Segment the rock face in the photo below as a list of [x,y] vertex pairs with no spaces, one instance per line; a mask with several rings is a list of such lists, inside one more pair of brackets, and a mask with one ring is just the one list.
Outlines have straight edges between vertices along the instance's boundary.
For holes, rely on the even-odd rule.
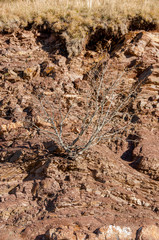
[[[136,120],[140,121],[142,127],[137,130],[140,136],[140,140],[136,148],[133,146],[134,149],[132,153],[134,162],[133,161],[132,166],[148,175],[152,178],[158,180],[159,175],[158,170],[159,159],[157,155],[159,148],[158,142],[159,138],[158,130],[159,108],[158,101],[159,103],[159,97],[158,93],[159,89],[159,35],[158,33],[154,34],[150,33],[140,32],[136,33],[134,32],[132,37],[131,33],[126,36],[125,39],[124,46],[120,48],[115,53],[117,56],[121,51],[123,49],[122,57],[120,54],[120,58],[124,59],[123,65],[125,62],[125,57],[131,59],[131,64],[133,64],[141,57],[136,68],[137,73],[136,77],[140,82],[144,79],[145,83],[133,104],[133,109],[135,109]],[[140,126],[140,124],[137,125]]]
[[154,225],[150,225],[150,226],[141,227],[137,232],[136,240],[149,240],[147,239],[157,240],[159,235],[159,229],[158,227]]
[[[135,161],[134,161],[132,165],[138,170],[150,176],[152,179],[159,180],[159,158],[157,157],[158,151],[158,146],[159,138],[158,134],[155,129],[151,128],[153,129],[151,131],[145,130],[144,129],[141,133],[144,138],[142,139],[137,147],[134,151],[134,155],[136,155],[137,156]],[[151,136],[151,141],[149,141],[149,136]]]
[[[83,240],[87,239],[94,240],[113,240],[117,239],[124,240],[134,239],[139,240],[157,240],[159,235],[158,231],[159,211],[159,160],[158,156],[159,148],[159,130],[158,126],[159,112],[159,33],[141,31],[128,33],[111,50],[107,77],[108,83],[126,70],[122,80],[121,92],[116,93],[124,99],[124,94],[131,87],[135,87],[138,83],[142,83],[135,93],[132,102],[123,110],[119,114],[125,121],[129,115],[133,115],[130,126],[118,138],[103,142],[91,148],[74,160],[67,157],[55,141],[49,137],[52,132],[52,123],[45,117],[47,113],[52,113],[60,105],[62,114],[67,112],[70,106],[75,102],[77,111],[72,114],[70,120],[66,119],[64,126],[64,134],[69,141],[72,135],[77,137],[81,129],[77,122],[77,116],[83,116],[82,107],[85,101],[83,98],[90,88],[89,73],[96,63],[100,65],[109,54],[100,54],[99,52],[83,50],[79,56],[70,59],[61,45],[54,46],[54,37],[50,38],[46,32],[37,34],[37,32],[29,30],[18,30],[12,34],[0,34],[0,163],[0,240],[37,240],[54,239]],[[45,97],[46,101],[39,105],[39,98]],[[39,128],[43,128],[44,135],[39,133]],[[127,113],[123,116],[123,111]]]
[[127,239],[132,239],[132,233],[130,228],[125,228],[127,227],[122,228],[119,226],[111,226],[113,225],[108,226],[104,226],[100,228],[95,230],[94,233],[87,235],[89,234],[84,234],[79,227],[79,226],[75,225],[77,226],[65,227],[61,227],[53,229],[50,229],[46,232],[45,237],[50,240],[57,239],[61,240],[64,239],[75,239],[79,240],[90,239],[90,240],[97,239],[103,240],[108,239],[108,240],[119,239],[123,239],[129,240]]

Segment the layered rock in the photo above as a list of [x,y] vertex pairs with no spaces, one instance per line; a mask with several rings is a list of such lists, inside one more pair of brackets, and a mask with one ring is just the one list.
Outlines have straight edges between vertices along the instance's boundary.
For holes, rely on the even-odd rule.
[[[0,151],[0,219],[2,228],[0,228],[0,239],[26,239],[30,240],[51,239],[123,239],[157,239],[158,231],[159,194],[158,175],[158,152],[159,148],[158,141],[159,134],[158,127],[159,108],[158,104],[159,44],[159,35],[156,31],[150,33],[142,31],[127,33],[113,50],[109,60],[108,81],[112,81],[119,74],[124,72],[122,92],[126,92],[132,86],[142,83],[135,93],[134,101],[127,108],[128,113],[134,114],[130,128],[118,139],[93,147],[80,157],[73,161],[64,154],[54,141],[50,141],[49,135],[41,135],[36,127],[41,127],[45,130],[51,131],[51,124],[45,117],[38,99],[44,94],[50,101],[46,107],[46,111],[52,111],[52,107],[56,108],[59,96],[62,96],[61,103],[61,112],[64,113],[74,100],[80,99],[78,107],[82,110],[83,99],[79,96],[79,92],[86,93],[90,86],[88,75],[95,63],[102,63],[109,53],[101,55],[97,52],[84,50],[78,57],[69,59],[63,50],[50,44],[55,41],[54,37],[50,38],[46,34],[38,36],[34,31],[18,31],[9,35],[1,35],[0,42],[1,49],[0,63]],[[64,128],[67,134],[70,129],[75,136],[80,130],[76,120],[78,115],[82,115],[83,111],[74,113],[70,121],[66,121]],[[124,141],[127,137],[128,143]]]

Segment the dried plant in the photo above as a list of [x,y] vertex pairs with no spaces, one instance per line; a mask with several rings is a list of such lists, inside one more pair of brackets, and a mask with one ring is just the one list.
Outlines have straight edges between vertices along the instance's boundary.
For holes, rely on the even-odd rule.
[[128,70],[126,68],[121,74],[117,74],[116,78],[112,79],[110,71],[108,71],[109,67],[109,60],[105,60],[98,64],[88,73],[87,80],[89,86],[85,89],[80,89],[77,95],[69,95],[69,100],[61,96],[55,96],[53,102],[48,101],[44,95],[40,102],[40,107],[43,113],[43,118],[47,124],[48,129],[42,128],[37,124],[33,124],[36,128],[46,134],[55,142],[72,158],[73,158],[81,154],[89,148],[97,144],[101,141],[107,141],[125,130],[131,122],[131,117],[126,109],[129,103],[134,100],[136,94],[141,82],[134,83],[129,89],[125,89],[124,77]]

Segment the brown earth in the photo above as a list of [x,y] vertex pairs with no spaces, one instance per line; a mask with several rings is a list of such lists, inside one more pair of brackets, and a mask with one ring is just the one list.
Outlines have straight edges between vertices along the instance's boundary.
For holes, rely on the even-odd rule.
[[[159,239],[159,144],[159,33],[141,31],[131,32],[124,36],[106,53],[88,50],[84,45],[82,51],[78,56],[69,58],[66,41],[46,31],[24,30],[18,30],[12,33],[1,33],[0,38],[0,179],[0,240],[13,240],[26,239],[30,240],[59,239],[114,239],[132,239],[155,240]],[[127,66],[128,72],[124,78],[123,88],[125,91],[137,81],[144,80],[137,93],[133,102],[129,103],[127,110],[133,116],[131,128],[121,135],[120,138],[96,145],[74,160],[61,153],[57,145],[49,139],[48,135],[43,135],[34,127],[29,126],[28,121],[44,128],[50,128],[49,123],[44,120],[41,110],[37,109],[39,94],[43,94],[56,102],[55,95],[63,96],[64,101],[62,107],[63,112],[73,99],[78,97],[78,90],[89,85],[86,75],[95,63],[98,63],[110,54],[110,63],[108,71],[112,79]],[[71,121],[67,123],[67,127],[72,130],[72,134],[78,130],[75,114]]]

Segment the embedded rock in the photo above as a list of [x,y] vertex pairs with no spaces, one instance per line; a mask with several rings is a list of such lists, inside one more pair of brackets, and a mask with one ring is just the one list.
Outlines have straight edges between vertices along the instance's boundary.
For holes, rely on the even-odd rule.
[[150,131],[146,130],[140,131],[140,136],[142,136],[143,137],[138,145],[135,149],[133,153],[136,159],[132,164],[136,169],[144,173],[145,174],[149,175],[152,179],[159,180],[159,158],[158,154],[159,150],[159,135],[156,128],[155,130],[155,128]]
[[144,226],[137,230],[136,240],[158,240],[159,236],[159,227],[158,227],[155,225],[150,225],[148,226]]
[[132,232],[130,228],[128,227],[123,227],[110,225],[108,226],[101,227],[101,228],[96,230],[95,232],[97,235],[96,239],[103,240],[107,239],[108,240],[120,239],[123,240],[131,240],[132,238]]
[[28,80],[32,80],[33,78],[38,76],[40,72],[40,69],[39,64],[38,66],[34,66],[29,68],[26,68],[23,73],[23,78]]
[[16,234],[14,230],[8,230],[10,231],[6,230],[0,230],[0,240],[12,240],[10,239],[15,240],[22,240],[21,236],[18,234]]
[[85,234],[79,231],[79,227],[77,226],[61,226],[63,227],[59,227],[55,229],[52,229],[54,228],[48,230],[45,235],[47,239],[52,240],[56,239],[59,240],[65,239],[68,240],[84,240],[86,236]]

